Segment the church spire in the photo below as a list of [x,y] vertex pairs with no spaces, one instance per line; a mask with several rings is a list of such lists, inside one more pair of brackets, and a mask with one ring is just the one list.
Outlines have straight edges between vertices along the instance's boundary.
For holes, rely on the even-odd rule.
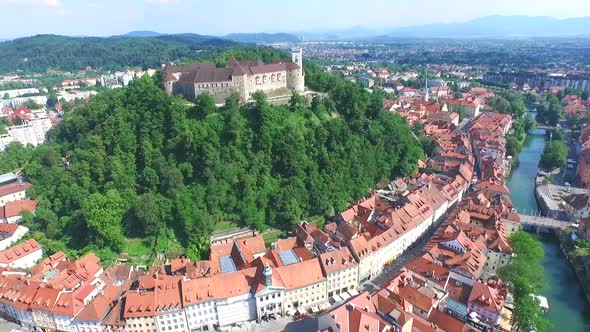
[[425,72],[425,80],[424,97],[424,101],[429,101],[429,97],[428,82],[428,74],[426,69]]

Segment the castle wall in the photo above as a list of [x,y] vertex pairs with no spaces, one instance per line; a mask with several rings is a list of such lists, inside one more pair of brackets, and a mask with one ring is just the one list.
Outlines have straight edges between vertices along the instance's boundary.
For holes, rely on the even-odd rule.
[[238,89],[233,81],[227,81],[223,82],[201,83],[194,83],[194,92],[195,96],[205,92],[209,93],[214,99],[216,103],[223,103],[227,97],[228,97],[233,93],[238,92]]
[[288,80],[286,71],[281,71],[277,72],[267,73],[262,74],[252,75],[247,76],[246,85],[247,99],[249,99],[253,93],[260,90],[266,93],[283,88],[287,88],[287,82]]

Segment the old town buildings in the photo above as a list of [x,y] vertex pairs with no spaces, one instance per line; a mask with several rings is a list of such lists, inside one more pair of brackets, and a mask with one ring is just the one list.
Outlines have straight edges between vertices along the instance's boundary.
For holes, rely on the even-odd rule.
[[[134,332],[224,330],[252,321],[261,322],[273,318],[325,311],[318,319],[318,329],[328,327],[336,331],[478,331],[478,326],[497,326],[500,322],[507,294],[505,284],[496,278],[498,269],[510,262],[512,252],[507,236],[519,228],[518,217],[512,210],[509,193],[504,184],[505,153],[503,139],[512,122],[510,118],[482,112],[469,131],[460,131],[455,122],[437,118],[422,118],[424,132],[436,142],[435,153],[419,163],[420,171],[411,177],[382,183],[364,198],[351,204],[324,225],[303,222],[295,226],[290,236],[266,247],[262,236],[251,232],[214,238],[208,258],[196,262],[184,257],[167,260],[164,265],[143,269],[122,265],[103,268],[96,256],[91,253],[75,260],[68,259],[61,252],[41,260],[41,247],[33,239],[0,252],[0,264],[5,267],[0,276],[0,312],[6,317],[29,327],[38,327],[51,331],[130,331]],[[435,233],[420,253],[400,270],[390,271],[385,268],[414,245],[431,229]],[[9,175],[0,188],[5,188],[4,202],[26,199],[26,184]],[[374,293],[358,292],[359,286],[382,275],[386,270],[393,278]],[[474,176],[476,164],[485,165],[488,159],[496,166],[477,181]],[[17,233],[13,226],[6,226],[6,239]]]

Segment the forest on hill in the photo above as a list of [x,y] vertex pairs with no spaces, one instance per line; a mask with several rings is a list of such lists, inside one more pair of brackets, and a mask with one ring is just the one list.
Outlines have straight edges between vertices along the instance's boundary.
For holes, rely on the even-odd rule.
[[200,60],[209,59],[221,51],[239,45],[235,42],[215,37],[192,34],[177,34],[148,37],[133,37],[117,36],[105,38],[99,37],[71,37],[55,35],[40,35],[13,40],[0,43],[0,73],[12,73],[18,70],[27,73],[44,73],[49,69],[74,72],[87,67],[103,70],[122,70],[129,67],[154,68],[159,68],[162,63],[173,61]]
[[133,82],[128,88],[102,92],[82,107],[66,114],[63,122],[51,130],[48,143],[33,149],[13,144],[0,156],[0,160],[11,160],[13,164],[0,163],[0,171],[24,165],[23,171],[34,185],[29,194],[41,203],[35,215],[24,215],[24,221],[50,254],[61,249],[73,256],[91,250],[105,259],[112,259],[118,252],[137,251],[138,246],[148,253],[184,250],[192,258],[204,257],[208,250],[210,234],[217,222],[225,221],[261,229],[271,227],[287,231],[297,222],[313,216],[327,217],[345,208],[350,201],[361,198],[379,181],[412,174],[417,170],[417,159],[423,158],[423,152],[405,122],[398,115],[383,111],[383,96],[378,93],[371,94],[350,82],[325,73],[311,65],[306,67],[306,78],[311,88],[327,92],[326,97],[314,97],[310,107],[304,106],[300,96],[294,94],[289,105],[277,106],[269,104],[262,93],[255,94],[256,103],[240,104],[236,95],[228,98],[225,107],[218,108],[208,94],[199,95],[192,107],[179,97],[166,95],[156,81],[146,76]]

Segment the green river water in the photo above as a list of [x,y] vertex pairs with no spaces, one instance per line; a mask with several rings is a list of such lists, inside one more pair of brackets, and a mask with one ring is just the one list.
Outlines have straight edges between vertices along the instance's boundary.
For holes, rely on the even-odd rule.
[[[585,300],[582,290],[574,273],[561,251],[556,237],[551,235],[544,235],[539,238],[542,240],[545,256],[542,262],[544,268],[546,285],[540,294],[547,297],[550,308],[547,316],[553,325],[549,332],[590,332],[590,304]],[[534,181],[537,170],[537,166],[546,142],[542,131],[537,131],[527,137],[523,149],[518,157],[519,165],[514,168],[508,181],[508,185],[514,206],[521,214],[524,210],[528,215],[534,210],[539,210],[534,196]]]

